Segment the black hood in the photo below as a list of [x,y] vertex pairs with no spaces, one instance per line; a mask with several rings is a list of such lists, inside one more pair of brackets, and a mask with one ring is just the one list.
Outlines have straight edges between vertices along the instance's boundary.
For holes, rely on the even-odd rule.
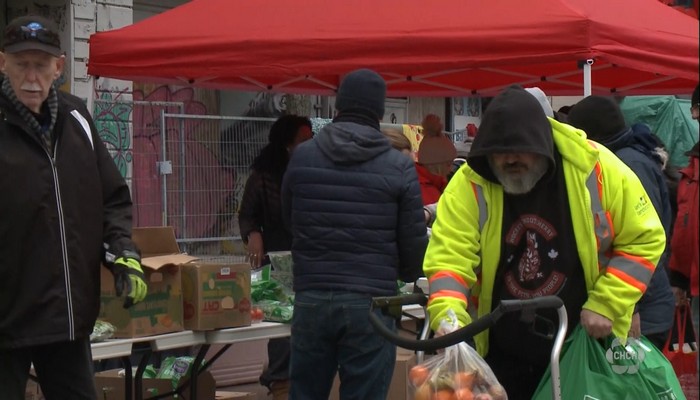
[[487,156],[496,153],[520,153],[524,152],[542,155],[548,159],[550,165],[549,172],[553,171],[554,165],[552,128],[541,106],[536,98],[519,86],[513,86],[502,92],[491,101],[484,114],[482,121],[466,161],[472,169],[486,179],[498,182],[489,165]]
[[334,122],[324,127],[314,139],[317,143],[323,153],[336,164],[350,164],[361,163],[370,160],[392,148],[389,139],[378,130],[371,126],[350,122]]

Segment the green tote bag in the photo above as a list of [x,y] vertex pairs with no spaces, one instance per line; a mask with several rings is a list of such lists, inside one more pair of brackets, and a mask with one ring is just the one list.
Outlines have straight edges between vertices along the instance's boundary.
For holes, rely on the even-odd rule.
[[[599,341],[590,337],[581,326],[577,326],[564,345],[560,362],[562,398],[568,400],[686,400],[669,360],[644,337],[640,341],[631,340],[623,347],[616,338]],[[551,377],[548,369],[533,397],[536,400],[552,400]]]

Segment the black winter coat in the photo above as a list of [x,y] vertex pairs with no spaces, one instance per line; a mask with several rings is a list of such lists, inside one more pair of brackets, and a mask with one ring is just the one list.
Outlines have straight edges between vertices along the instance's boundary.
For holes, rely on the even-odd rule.
[[[639,179],[648,195],[663,225],[668,239],[671,233],[672,215],[668,189],[659,157],[656,153],[656,144],[652,141],[650,132],[627,129],[603,144],[607,147],[634,172]],[[661,257],[644,294],[637,304],[637,310],[640,314],[641,328],[642,334],[664,333],[672,327],[675,302],[669,281],[668,266],[668,250]],[[670,244],[667,240],[667,250]]]
[[246,244],[248,236],[253,231],[261,232],[265,252],[272,251],[283,251],[290,250],[292,238],[291,233],[282,220],[280,190],[281,182],[269,173],[253,170],[246,183],[239,212],[239,225],[241,237]]
[[420,189],[414,164],[409,158],[393,148],[381,132],[375,128],[351,122],[335,122],[323,128],[315,138],[298,146],[294,151],[283,182],[282,197],[284,218],[290,223],[293,236],[294,291],[313,290],[344,290],[379,296],[397,294],[396,278],[411,282],[422,274],[422,265],[427,239]]
[[128,187],[99,136],[83,100],[59,91],[57,120],[54,129],[54,155],[49,154],[36,134],[30,130],[7,98],[0,93],[0,208],[2,215],[0,222],[0,332],[0,348],[17,348],[84,338],[91,333],[100,307],[100,269],[105,250],[103,243],[108,244],[111,253],[120,254],[122,250],[136,251],[131,239],[131,200]]

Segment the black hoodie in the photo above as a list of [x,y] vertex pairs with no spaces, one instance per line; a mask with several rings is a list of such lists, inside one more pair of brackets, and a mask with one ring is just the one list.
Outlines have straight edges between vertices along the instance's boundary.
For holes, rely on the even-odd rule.
[[489,166],[487,156],[496,153],[509,153],[524,152],[537,154],[545,156],[549,160],[551,172],[555,164],[553,154],[553,142],[551,126],[538,101],[529,93],[519,86],[514,86],[507,89],[492,100],[485,112],[479,131],[474,140],[467,158],[467,162],[471,168],[485,178],[497,183],[496,178]]

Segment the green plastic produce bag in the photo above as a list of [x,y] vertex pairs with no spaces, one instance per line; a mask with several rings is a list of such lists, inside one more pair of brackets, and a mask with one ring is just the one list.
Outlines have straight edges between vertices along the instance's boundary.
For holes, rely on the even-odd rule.
[[[565,343],[560,362],[561,388],[563,399],[590,400],[631,400],[648,399],[671,400],[686,400],[671,365],[661,352],[657,349],[645,338],[638,341],[632,339],[623,347],[616,338],[599,341],[592,338],[578,325]],[[552,400],[551,376],[548,368],[533,397],[536,400]]]

